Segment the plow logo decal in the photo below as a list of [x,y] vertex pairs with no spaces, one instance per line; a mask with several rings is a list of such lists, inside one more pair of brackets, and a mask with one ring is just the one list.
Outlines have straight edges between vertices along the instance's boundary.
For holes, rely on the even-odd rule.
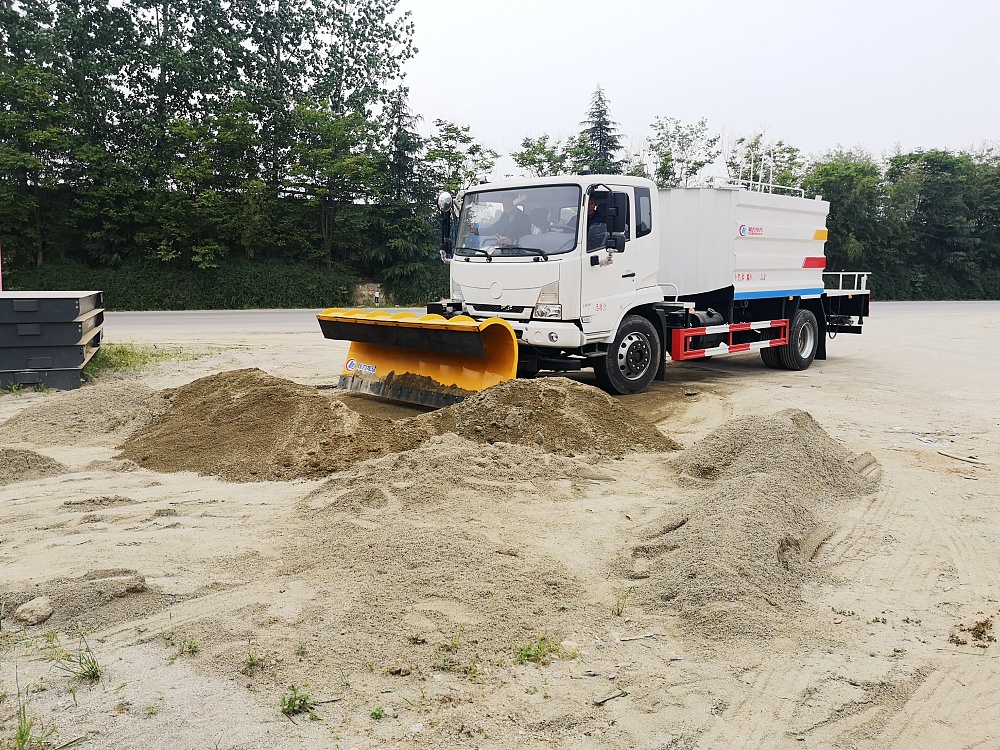
[[351,373],[357,372],[369,375],[375,375],[378,367],[375,365],[360,363],[355,358],[349,358],[345,364],[345,369]]

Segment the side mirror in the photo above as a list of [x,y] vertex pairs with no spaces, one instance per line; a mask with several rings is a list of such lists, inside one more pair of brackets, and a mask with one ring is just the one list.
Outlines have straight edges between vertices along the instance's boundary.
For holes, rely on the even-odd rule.
[[610,251],[620,253],[625,251],[626,239],[623,233],[613,233],[608,236],[606,243],[606,248]]
[[440,253],[443,261],[448,262],[453,257],[452,226],[452,214],[451,210],[454,204],[452,197],[447,191],[442,191],[437,198],[437,205],[441,213],[441,248]]

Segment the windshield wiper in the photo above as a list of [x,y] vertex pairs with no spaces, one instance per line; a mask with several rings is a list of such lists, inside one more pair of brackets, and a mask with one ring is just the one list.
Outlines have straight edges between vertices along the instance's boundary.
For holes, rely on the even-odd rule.
[[459,251],[465,251],[470,252],[474,255],[481,254],[487,258],[487,262],[492,262],[492,258],[489,253],[487,253],[485,249],[481,248],[472,248],[464,246],[456,249]]
[[524,251],[527,253],[541,256],[544,260],[548,261],[548,256],[546,252],[538,248],[526,247],[514,245],[502,245],[495,248],[501,250],[507,250],[507,249]]

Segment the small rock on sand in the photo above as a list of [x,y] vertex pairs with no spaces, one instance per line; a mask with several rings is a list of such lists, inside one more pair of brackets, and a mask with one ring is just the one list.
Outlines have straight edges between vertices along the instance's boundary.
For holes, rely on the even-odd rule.
[[36,625],[45,621],[53,614],[54,608],[50,599],[46,596],[41,596],[28,601],[17,608],[14,614],[16,620],[26,625]]

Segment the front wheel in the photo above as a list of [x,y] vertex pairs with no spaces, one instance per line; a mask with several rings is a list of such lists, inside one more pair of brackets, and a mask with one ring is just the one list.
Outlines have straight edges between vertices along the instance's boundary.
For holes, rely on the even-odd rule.
[[637,315],[627,316],[618,331],[613,344],[604,355],[597,359],[594,364],[595,375],[601,388],[613,394],[628,394],[641,392],[646,389],[656,376],[663,356],[661,342],[655,328],[649,320]]
[[788,345],[779,348],[781,361],[785,369],[796,371],[806,370],[812,363],[817,353],[819,338],[819,327],[815,316],[810,310],[799,310],[795,315],[790,325],[788,337],[789,341]]

